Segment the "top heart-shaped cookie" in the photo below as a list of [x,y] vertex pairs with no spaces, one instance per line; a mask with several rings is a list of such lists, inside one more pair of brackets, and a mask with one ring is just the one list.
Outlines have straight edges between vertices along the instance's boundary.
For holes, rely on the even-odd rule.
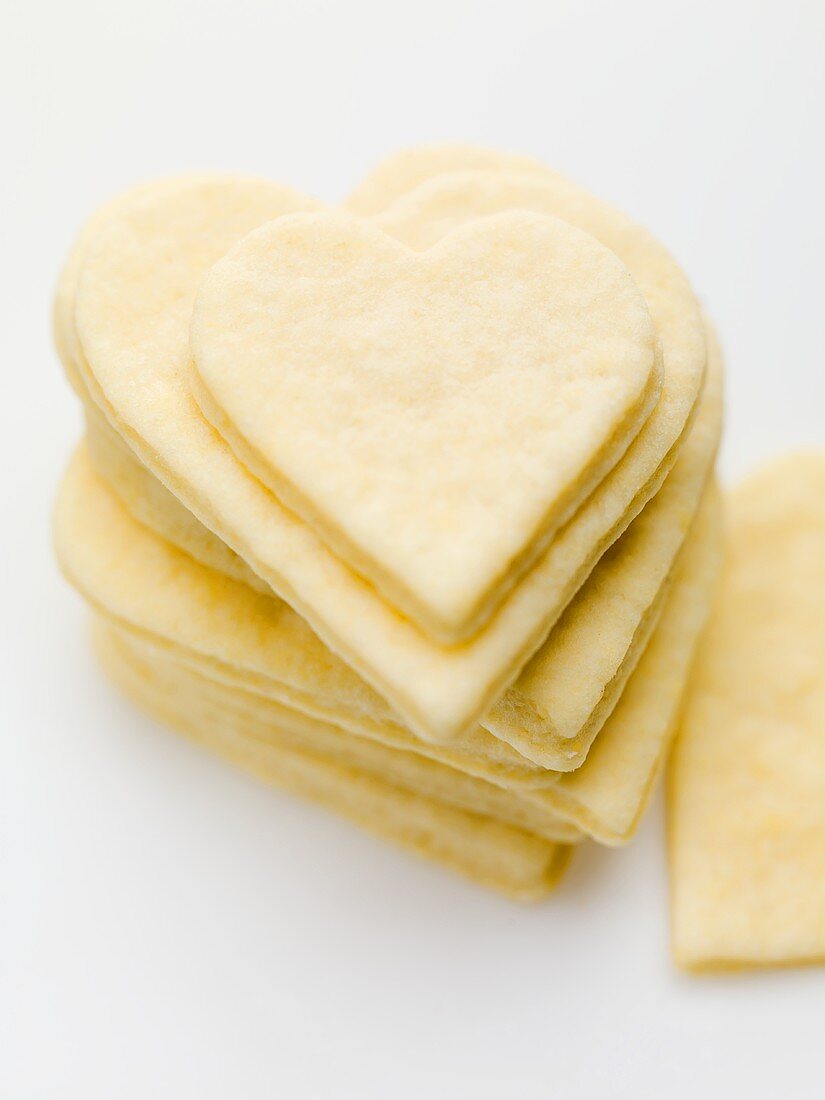
[[652,409],[659,387],[655,336],[644,298],[617,257],[587,234],[557,219],[525,213],[504,214],[470,223],[424,253],[413,252],[370,225],[346,214],[324,213],[283,217],[253,232],[210,270],[197,297],[192,321],[193,385],[198,404],[244,462],[279,498],[315,528],[335,553],[378,587],[388,601],[437,636],[455,640],[475,630],[566,519],[617,461]]

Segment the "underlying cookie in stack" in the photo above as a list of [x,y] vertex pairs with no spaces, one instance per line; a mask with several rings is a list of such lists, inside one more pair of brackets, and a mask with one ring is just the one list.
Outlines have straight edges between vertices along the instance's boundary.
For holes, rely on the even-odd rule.
[[[431,761],[455,782],[454,798],[465,798],[468,790],[483,794],[509,822],[530,823],[532,832],[568,842],[577,839],[577,828],[607,843],[622,843],[637,820],[659,766],[676,713],[681,688],[707,604],[718,557],[718,497],[711,493],[688,540],[661,622],[627,688],[584,765],[571,773],[541,773],[480,732],[472,754],[466,744],[447,746],[422,744],[390,720],[382,721],[367,688],[319,644],[301,644],[301,621],[282,605],[204,567],[136,523],[94,471],[82,450],[74,459],[61,493],[57,518],[58,547],[65,572],[103,620],[152,649],[156,665],[164,659],[258,703],[270,715],[269,738],[300,737],[300,730],[325,731],[325,750],[332,740],[364,764],[372,752],[385,764],[388,750],[396,754],[395,781],[405,760],[420,779],[423,762]],[[330,685],[335,685],[349,705],[336,724],[330,720]]]
[[[405,805],[424,799],[432,820],[470,814],[534,853],[518,874],[482,872],[484,828],[467,832],[465,870],[518,896],[533,896],[550,886],[563,861],[556,846],[586,835],[619,844],[632,834],[663,758],[715,575],[719,516],[710,476],[720,429],[721,368],[716,351],[704,389],[706,353],[702,320],[685,279],[661,247],[639,227],[552,174],[502,159],[500,169],[437,175],[368,225],[349,215],[288,213],[318,206],[282,188],[253,181],[197,178],[150,186],[118,201],[88,226],[61,279],[55,321],[61,355],[87,408],[88,448],[74,459],[58,508],[58,547],[65,572],[104,617],[108,669],[142,705],[231,753],[302,754],[303,787],[285,763],[282,782],[312,794],[307,767],[350,790],[353,769]],[[315,794],[369,823],[346,792],[338,798]],[[465,151],[452,150],[443,166],[466,168]],[[276,778],[277,763],[258,767]]]

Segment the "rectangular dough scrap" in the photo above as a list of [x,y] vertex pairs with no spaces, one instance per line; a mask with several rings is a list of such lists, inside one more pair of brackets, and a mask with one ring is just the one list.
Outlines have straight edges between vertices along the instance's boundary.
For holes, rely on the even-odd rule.
[[785,457],[757,473],[732,494],[728,543],[720,590],[694,676],[684,719],[669,770],[669,846],[674,954],[678,964],[691,969],[790,964],[825,960],[825,453]]

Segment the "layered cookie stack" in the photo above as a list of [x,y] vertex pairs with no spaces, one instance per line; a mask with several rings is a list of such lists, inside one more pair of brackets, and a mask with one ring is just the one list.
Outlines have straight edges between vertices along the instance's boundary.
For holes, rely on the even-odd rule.
[[94,609],[97,648],[107,672],[140,706],[267,779],[322,802],[363,824],[515,896],[536,897],[552,887],[573,844],[586,837],[618,845],[633,835],[667,751],[717,571],[721,514],[712,474],[721,428],[721,361],[686,279],[660,243],[628,218],[533,161],[470,149],[411,150],[381,165],[340,209],[328,209],[275,183],[227,177],[180,178],[133,191],[100,211],[82,231],[58,285],[55,328],[60,357],[85,407],[87,434],[66,475],[57,507],[57,545],[63,571]]

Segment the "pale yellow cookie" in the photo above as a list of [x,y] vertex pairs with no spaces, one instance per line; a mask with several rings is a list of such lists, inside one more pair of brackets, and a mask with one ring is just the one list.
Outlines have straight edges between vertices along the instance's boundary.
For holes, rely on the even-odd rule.
[[553,888],[566,867],[571,849],[502,822],[404,790],[363,771],[313,753],[242,735],[233,721],[220,720],[213,714],[201,715],[179,707],[174,697],[155,687],[153,674],[146,675],[120,660],[105,631],[98,637],[98,653],[109,674],[134,701],[159,719],[263,781],[316,802],[381,837],[515,899],[528,902],[543,897]]
[[[141,308],[130,314],[134,338],[102,352],[100,372],[105,374],[115,400],[113,405],[84,361],[76,365],[91,394],[147,466],[162,478],[193,514],[295,605],[325,639],[382,692],[423,737],[447,737],[469,728],[497,696],[536,647],[597,558],[657,488],[676,449],[663,450],[666,439],[647,440],[658,453],[658,466],[649,455],[647,482],[630,492],[630,479],[623,479],[623,508],[606,509],[604,499],[583,518],[571,540],[562,532],[533,570],[511,594],[494,620],[470,645],[447,648],[433,645],[391,612],[331,556],[321,554],[310,532],[272,505],[272,499],[239,466],[195,412],[184,383],[189,350],[180,305],[193,294],[199,275],[192,271],[175,286],[175,310],[165,313],[142,301],[143,271],[162,268],[170,253],[168,235],[159,229],[152,248],[131,230],[130,217],[123,215],[108,230],[88,279],[101,290],[96,302],[118,332],[122,316],[108,296]],[[190,196],[162,201],[161,227],[181,226],[174,209],[178,202],[186,213]],[[123,281],[123,265],[138,284],[134,296]],[[151,351],[158,340],[166,345],[159,355]],[[185,233],[174,254],[185,246]],[[132,384],[140,376],[145,385]]]
[[250,234],[208,272],[196,297],[191,330],[195,396],[204,412],[242,460],[278,497],[316,529],[329,547],[429,634],[449,643],[474,635],[564,522],[620,458],[659,398],[656,338],[643,297],[616,256],[587,234],[558,219],[513,211],[466,224],[423,253],[411,251],[362,220],[336,212],[282,218]]
[[522,795],[427,758],[413,750],[398,749],[370,739],[354,735],[329,722],[311,717],[238,686],[233,686],[205,675],[124,625],[118,625],[104,616],[97,616],[101,625],[105,625],[109,648],[138,675],[169,699],[169,707],[197,722],[215,721],[232,726],[242,736],[308,751],[368,773],[392,785],[494,819],[557,842],[572,843],[582,838],[580,831],[537,802],[524,799]]
[[800,963],[825,960],[825,453],[807,453],[780,459],[757,473],[730,495],[726,555],[718,595],[692,683],[685,715],[669,769],[668,807],[674,955],[681,967],[696,968]]

